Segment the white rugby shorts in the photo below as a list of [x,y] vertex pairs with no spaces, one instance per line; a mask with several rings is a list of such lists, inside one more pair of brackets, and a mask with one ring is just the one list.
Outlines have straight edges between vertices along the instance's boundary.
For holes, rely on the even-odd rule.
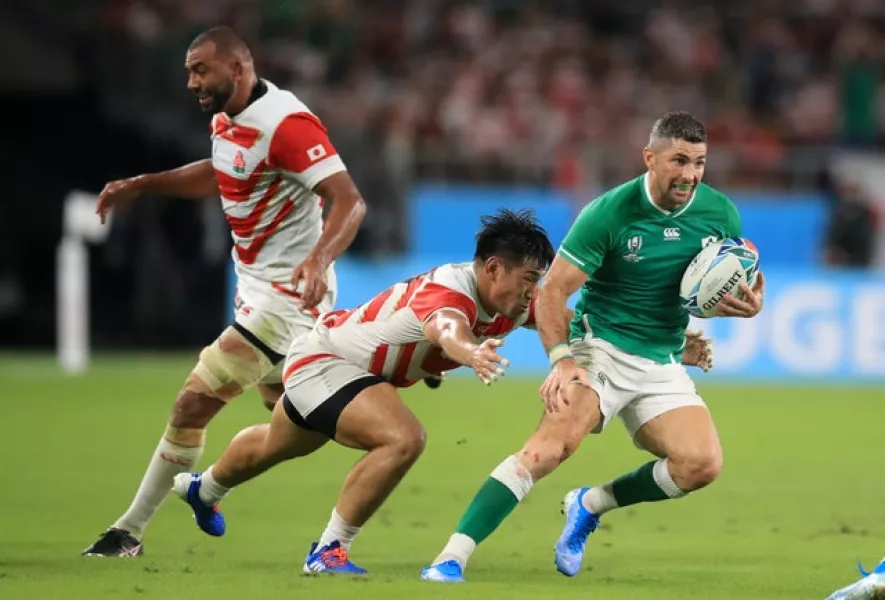
[[338,417],[347,405],[362,391],[385,380],[337,354],[321,341],[320,337],[315,330],[296,339],[285,362],[283,406],[291,420],[299,426],[320,432],[334,440]]
[[261,379],[261,383],[278,384],[282,382],[284,356],[285,358],[294,339],[311,331],[315,324],[319,314],[333,310],[337,294],[337,284],[333,265],[327,272],[328,290],[324,298],[316,308],[304,309],[300,304],[300,295],[292,289],[290,284],[274,283],[257,280],[247,275],[239,276],[234,303],[235,309],[235,323],[247,331],[268,349],[281,358],[273,369]]
[[607,341],[588,336],[571,342],[571,350],[577,362],[587,368],[591,387],[599,396],[603,421],[599,429],[603,428],[616,416],[620,418],[631,437],[646,423],[658,416],[677,408],[688,406],[705,406],[684,366],[676,363],[660,364],[646,358],[626,353]]

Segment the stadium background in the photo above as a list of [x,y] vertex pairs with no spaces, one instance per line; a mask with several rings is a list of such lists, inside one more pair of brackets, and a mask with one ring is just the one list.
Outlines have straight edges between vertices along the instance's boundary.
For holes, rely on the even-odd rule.
[[[666,509],[652,508],[617,523],[596,565],[609,598],[732,597],[736,585],[748,586],[749,597],[820,597],[849,578],[851,557],[885,552],[874,536],[884,489],[864,473],[881,445],[882,385],[885,381],[885,265],[883,173],[885,5],[875,0],[658,1],[378,0],[83,0],[8,0],[0,20],[0,109],[6,118],[0,148],[4,182],[0,218],[0,415],[7,426],[0,474],[10,510],[0,515],[0,583],[24,598],[174,591],[174,576],[150,576],[165,552],[180,556],[182,512],[165,508],[151,531],[153,560],[144,571],[101,566],[107,584],[94,583],[71,556],[126,506],[174,395],[201,346],[213,338],[230,316],[229,237],[218,203],[146,197],[115,217],[106,239],[89,247],[90,335],[97,358],[85,374],[69,378],[56,366],[56,254],[63,232],[64,199],[74,190],[96,195],[106,180],[167,168],[208,155],[207,119],[185,89],[184,52],[194,34],[217,23],[231,24],[252,43],[261,75],[295,92],[322,117],[369,205],[369,215],[353,248],[339,263],[340,307],[355,306],[387,284],[441,262],[468,259],[478,216],[500,206],[533,207],[557,243],[583,203],[641,170],[640,151],[654,116],[671,109],[689,110],[706,121],[711,139],[707,181],[732,195],[743,214],[745,235],[758,244],[769,283],[765,312],[756,320],[703,322],[717,342],[716,372],[698,379],[720,422],[729,467],[710,493]],[[537,341],[521,333],[504,347],[520,379],[489,395],[469,381],[453,381],[435,393],[419,388],[406,393],[443,448],[433,445],[362,550],[391,578],[414,578],[414,567],[383,543],[382,535],[401,535],[407,551],[430,559],[480,478],[533,427],[538,412],[533,397],[545,363]],[[515,597],[549,583],[530,550],[496,565],[493,551],[543,546],[559,526],[548,505],[592,468],[594,479],[614,475],[640,460],[621,434],[588,443],[605,450],[601,467],[593,450],[563,471],[491,546],[476,575],[494,582],[478,591]],[[311,492],[291,527],[319,528],[339,480],[330,465],[347,465],[353,456],[334,450],[310,465],[300,483],[275,472],[237,501],[247,525],[271,541],[240,540],[264,567],[288,569],[292,544],[274,528],[272,495]],[[219,550],[219,568],[203,552],[205,541],[186,530],[201,576],[231,578],[241,588],[249,578],[235,550]],[[243,402],[215,426],[204,463],[242,426],[266,418],[256,402]],[[434,469],[457,469],[440,523],[413,516],[423,497],[449,493]],[[60,486],[67,490],[65,520],[41,497]],[[85,481],[110,471],[114,480],[95,487]],[[513,575],[528,588],[511,589]],[[470,423],[452,418],[469,410]],[[501,413],[514,424],[499,428]],[[562,588],[563,598],[582,589]]]

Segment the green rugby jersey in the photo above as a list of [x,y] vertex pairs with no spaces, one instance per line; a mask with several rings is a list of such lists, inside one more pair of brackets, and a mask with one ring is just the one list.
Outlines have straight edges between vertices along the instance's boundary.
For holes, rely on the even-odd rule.
[[712,241],[741,235],[741,220],[736,207],[726,195],[701,182],[687,204],[673,211],[666,211],[652,202],[645,174],[609,191],[583,208],[557,253],[590,276],[581,290],[570,332],[570,339],[581,339],[589,330],[593,336],[607,341],[626,352],[663,363],[680,361],[689,314],[680,306],[679,287],[684,271],[703,246]]

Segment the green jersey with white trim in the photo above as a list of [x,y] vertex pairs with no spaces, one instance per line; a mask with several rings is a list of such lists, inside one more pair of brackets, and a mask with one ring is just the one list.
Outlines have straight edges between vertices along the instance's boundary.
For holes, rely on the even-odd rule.
[[705,245],[713,241],[741,235],[741,220],[736,207],[726,195],[703,183],[697,187],[691,199],[683,206],[673,211],[665,211],[651,200],[647,173],[609,191],[583,208],[557,253],[590,276],[581,290],[570,332],[570,339],[582,338],[588,333],[611,343],[626,352],[662,363],[680,362],[689,316],[680,303],[679,290],[682,276],[689,263]]

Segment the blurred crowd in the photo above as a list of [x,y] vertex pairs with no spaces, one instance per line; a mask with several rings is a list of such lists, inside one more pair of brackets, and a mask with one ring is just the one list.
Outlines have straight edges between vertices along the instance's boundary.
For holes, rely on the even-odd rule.
[[[54,304],[50,278],[62,221],[60,199],[73,188],[98,192],[107,179],[172,167],[209,154],[208,121],[186,89],[185,52],[196,33],[219,24],[230,24],[250,43],[262,76],[298,94],[323,119],[371,209],[351,254],[395,256],[410,246],[407,199],[418,180],[555,186],[573,196],[577,208],[603,189],[641,172],[641,151],[653,119],[664,110],[687,109],[706,121],[711,143],[707,180],[731,192],[759,189],[823,192],[834,201],[830,221],[821,235],[822,259],[837,266],[885,265],[885,244],[874,206],[885,206],[885,174],[876,155],[855,161],[845,150],[882,150],[885,109],[881,73],[885,60],[885,0],[872,0],[448,0],[6,0],[0,22],[0,53],[10,68],[0,69],[0,107],[15,119],[0,145],[0,159],[11,174],[0,210],[0,220],[17,223],[11,236],[0,237],[0,329],[25,344],[51,339]],[[218,206],[151,197],[116,218],[108,241],[92,256],[96,312],[101,314],[103,340],[138,339],[152,344],[203,339],[214,332],[224,305],[224,273],[230,241]],[[853,180],[839,171],[854,160]]]
[[300,94],[334,130],[368,132],[361,140],[393,164],[396,175],[432,178],[549,183],[569,189],[610,184],[636,173],[650,123],[663,107],[680,107],[705,119],[715,148],[710,174],[727,187],[814,187],[825,159],[824,144],[875,145],[883,126],[879,73],[883,64],[885,3],[878,0],[748,0],[744,2],[537,0],[111,0],[103,17],[108,42],[115,50],[106,54],[108,93],[121,117],[137,115],[154,136],[188,136],[195,148],[204,148],[204,140],[190,136],[200,116],[184,101],[183,55],[189,41],[197,31],[219,23],[231,24],[252,43],[262,75]]

